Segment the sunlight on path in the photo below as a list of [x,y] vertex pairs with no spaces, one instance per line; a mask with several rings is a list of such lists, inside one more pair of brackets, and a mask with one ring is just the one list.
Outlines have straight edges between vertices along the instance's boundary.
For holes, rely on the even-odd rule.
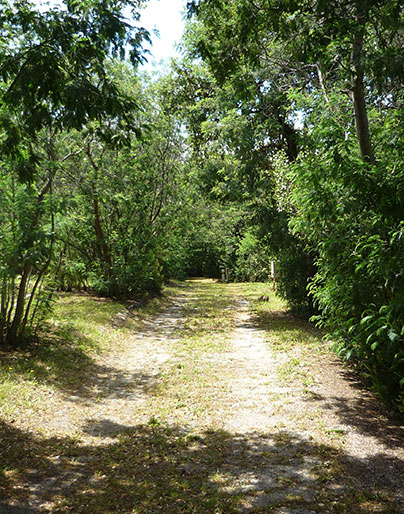
[[236,327],[232,340],[232,346],[226,356],[228,370],[233,376],[229,379],[229,392],[226,403],[234,406],[224,415],[228,418],[224,423],[223,428],[232,432],[244,433],[257,430],[262,431],[274,426],[277,421],[274,411],[274,405],[268,400],[271,393],[287,392],[288,388],[277,385],[276,381],[273,376],[273,371],[279,363],[274,354],[269,351],[268,346],[265,342],[265,331],[256,328],[252,322],[248,309],[248,301],[239,299],[236,304]]
[[103,363],[108,372],[93,378],[93,396],[97,398],[97,403],[87,401],[88,405],[83,411],[84,423],[81,427],[83,441],[87,444],[110,444],[113,437],[126,428],[132,427],[135,423],[147,423],[149,418],[144,405],[158,384],[162,371],[172,356],[169,344],[176,340],[176,333],[181,327],[182,310],[188,299],[183,296],[178,296],[172,305],[159,314],[145,321],[142,330],[132,336],[126,343],[126,348],[124,352],[107,355]]
[[266,305],[256,301],[265,286],[217,283],[207,280],[194,280],[178,287],[169,307],[143,321],[141,327],[131,333],[114,331],[109,350],[97,356],[91,367],[92,371],[73,393],[56,394],[49,406],[49,415],[29,430],[6,428],[26,452],[32,452],[30,466],[19,469],[10,483],[8,501],[0,504],[0,514],[61,513],[108,514],[118,512],[129,514],[235,514],[239,513],[312,514],[319,513],[366,514],[380,512],[401,514],[404,510],[403,485],[403,430],[369,392],[327,351],[318,332],[279,308],[279,303],[272,298]]

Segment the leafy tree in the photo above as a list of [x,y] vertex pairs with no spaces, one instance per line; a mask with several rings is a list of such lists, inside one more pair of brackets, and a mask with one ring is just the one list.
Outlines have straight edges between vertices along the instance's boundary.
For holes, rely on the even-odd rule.
[[[334,1],[279,0],[267,1],[233,0],[228,2],[202,0],[189,2],[189,8],[198,21],[190,30],[191,49],[207,61],[221,83],[238,85],[237,101],[244,99],[247,90],[258,105],[262,92],[271,107],[271,117],[280,108],[297,134],[298,151],[293,158],[284,146],[288,161],[279,155],[272,159],[273,183],[268,186],[266,203],[279,213],[286,223],[274,225],[274,212],[257,209],[257,216],[267,215],[270,219],[267,232],[272,248],[285,246],[292,230],[292,240],[315,260],[317,272],[308,258],[306,269],[316,273],[309,290],[321,313],[319,321],[332,329],[334,338],[339,337],[341,353],[347,358],[356,359],[370,374],[378,391],[402,410],[404,394],[404,354],[401,269],[403,264],[400,246],[403,214],[402,191],[402,124],[397,121],[402,118],[403,52],[403,3],[372,0]],[[286,270],[284,285],[293,286],[291,270]],[[277,139],[268,131],[268,138],[275,143]],[[291,287],[292,297],[299,298]],[[246,87],[255,83],[256,90]],[[299,277],[295,285],[304,283]]]
[[184,141],[178,121],[173,115],[165,112],[160,98],[164,87],[160,84],[151,84],[145,79],[141,80],[128,66],[114,63],[112,71],[121,88],[137,98],[141,108],[138,113],[138,126],[143,128],[141,134],[130,136],[130,146],[120,144],[120,134],[116,131],[116,136],[110,142],[103,139],[94,125],[81,132],[68,134],[72,148],[80,148],[85,140],[84,151],[76,154],[65,167],[65,171],[58,185],[58,192],[66,207],[67,215],[62,216],[60,238],[63,255],[61,271],[61,287],[72,287],[77,279],[72,275],[73,284],[68,284],[69,274],[64,273],[70,266],[71,260],[84,268],[87,282],[100,293],[122,298],[143,296],[159,290],[163,279],[173,274],[172,245],[176,246],[175,219],[181,216],[180,206],[184,199],[183,174]]
[[[0,119],[1,137],[1,153],[21,179],[31,183],[29,191],[36,196],[32,201],[31,218],[27,228],[29,237],[23,237],[24,243],[18,251],[20,264],[18,272],[8,273],[9,262],[3,261],[3,292],[6,296],[2,300],[1,329],[2,339],[12,346],[17,346],[23,337],[38,278],[34,266],[38,241],[34,236],[40,227],[43,210],[52,187],[53,180],[60,163],[54,152],[53,141],[56,134],[62,130],[79,129],[91,120],[100,120],[108,117],[115,120],[115,124],[131,127],[131,114],[136,107],[135,100],[123,95],[109,79],[104,66],[105,59],[112,54],[118,54],[123,57],[128,44],[132,46],[131,57],[133,61],[141,59],[140,46],[142,39],[148,35],[142,29],[133,29],[122,17],[123,8],[128,5],[134,9],[138,6],[138,2],[87,2],[67,1],[64,9],[53,8],[41,14],[32,3],[24,1],[0,3],[1,34],[2,42],[0,53],[1,98],[2,106]],[[47,142],[45,151],[38,151],[40,138],[44,132]],[[107,129],[103,134],[106,139],[111,135]],[[31,299],[26,302],[28,288]]]
[[[176,85],[173,92],[176,107],[180,112],[186,128],[190,152],[187,164],[191,170],[195,194],[201,208],[195,209],[202,214],[198,221],[205,227],[205,234],[197,233],[195,237],[196,248],[201,256],[211,256],[210,274],[219,277],[222,266],[229,269],[232,279],[236,278],[243,268],[243,277],[254,277],[256,272],[248,267],[248,258],[243,263],[239,248],[252,222],[251,212],[254,195],[260,183],[268,180],[266,150],[259,142],[258,133],[264,137],[265,129],[259,116],[253,117],[247,110],[234,108],[234,91],[231,84],[219,86],[214,76],[204,65],[196,64],[186,58],[174,66],[173,74]],[[202,269],[194,264],[192,274],[203,274]],[[269,257],[262,269],[269,267]],[[263,270],[261,276],[269,276]],[[210,220],[207,227],[204,220]]]
[[[288,96],[289,80],[296,81],[300,70],[286,71],[282,68],[281,47],[276,43],[271,50],[275,62],[265,60],[266,53],[262,54],[262,41],[252,38],[245,40],[246,20],[241,6],[244,2],[199,2],[196,8],[197,22],[190,25],[186,42],[187,47],[191,56],[201,55],[205,59],[216,82],[215,96],[217,105],[215,114],[210,121],[211,133],[224,153],[237,159],[234,167],[238,170],[226,182],[218,180],[216,190],[227,191],[229,197],[238,193],[238,198],[248,202],[252,215],[251,219],[268,247],[268,251],[278,262],[280,286],[277,291],[287,299],[290,305],[301,311],[312,312],[313,306],[306,289],[309,280],[315,270],[313,255],[305,250],[305,243],[291,234],[288,225],[288,215],[279,208],[276,195],[277,165],[281,154],[290,162],[296,161],[300,147],[298,130],[294,127],[294,118],[290,111],[290,102]],[[207,145],[210,151],[213,143],[211,136]],[[203,106],[207,102],[213,103],[212,99],[199,102]],[[263,40],[269,38],[266,32],[261,34]],[[251,32],[257,28],[255,22],[250,27]],[[205,128],[206,122],[202,121],[201,128]],[[189,71],[184,77],[190,77]]]

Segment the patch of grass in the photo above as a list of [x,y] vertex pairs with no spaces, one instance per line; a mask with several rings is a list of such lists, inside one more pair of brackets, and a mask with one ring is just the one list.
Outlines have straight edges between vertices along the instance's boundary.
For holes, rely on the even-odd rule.
[[0,369],[0,409],[8,418],[24,407],[34,412],[40,408],[42,402],[46,403],[46,396],[52,393],[56,389],[70,389],[80,384],[85,378],[85,374],[93,360],[92,355],[107,343],[103,328],[105,323],[120,307],[109,302],[101,303],[99,307],[97,300],[87,297],[82,297],[75,295],[65,295],[56,305],[53,317],[49,322],[44,332],[24,350],[16,352],[4,353],[1,360]]
[[25,380],[17,376],[13,373],[7,374],[4,369],[0,369],[0,409],[3,420],[13,420],[17,417],[24,416],[24,412],[37,406],[39,407],[45,403],[47,399],[48,387],[38,388],[33,379]]
[[87,384],[96,355],[104,351],[118,350],[142,319],[156,313],[168,304],[169,294],[175,294],[179,286],[170,285],[162,296],[154,298],[144,306],[138,305],[134,308],[130,303],[119,302],[86,294],[78,294],[64,293],[60,295],[52,314],[42,333],[24,349],[16,352],[0,352],[0,411],[5,420],[22,414],[24,410],[33,414],[42,410],[48,399],[57,390],[66,390],[71,391]]
[[[337,493],[324,488],[322,492],[317,496],[320,507],[323,509],[327,508],[326,512],[331,512],[337,514],[355,513],[360,514],[401,514],[402,510],[400,506],[396,504],[391,493],[382,489],[378,490],[369,488],[369,490],[360,490],[350,487],[345,490],[342,496]],[[317,510],[317,512],[324,512],[324,510]]]
[[[236,285],[238,290],[249,302],[253,303],[255,308],[260,309],[261,307],[265,310],[269,309],[276,310],[285,309],[286,305],[283,300],[275,295],[273,290],[272,283],[256,282],[251,282],[249,283],[237,283]],[[269,301],[267,302],[258,300],[263,296],[269,296]]]
[[200,332],[196,330],[194,335],[182,338],[180,343],[183,348],[187,351],[223,351],[224,347],[224,341],[221,337],[214,333],[208,332],[201,336]]
[[[63,293],[56,304],[53,313],[53,321],[61,323],[69,321],[78,329],[81,325],[86,326],[85,320],[91,317],[91,322],[97,325],[104,324],[108,324],[113,316],[117,314],[125,308],[124,303],[114,301],[108,298],[100,297],[84,294]],[[71,317],[74,312],[74,318]]]
[[186,285],[192,284],[192,289],[183,288],[184,302],[181,307],[181,322],[167,340],[173,359],[171,366],[160,378],[159,384],[154,391],[155,396],[149,400],[148,409],[165,421],[189,424],[207,417],[211,422],[216,413],[215,404],[218,400],[216,394],[211,394],[213,384],[218,395],[221,393],[220,381],[222,377],[222,364],[220,354],[227,348],[234,325],[234,293],[231,285],[218,283],[212,280],[198,280],[197,284],[187,280]]
[[301,375],[301,379],[302,385],[306,388],[311,385],[315,383],[315,379],[313,375],[310,373],[306,371],[302,371],[300,375]]
[[299,366],[301,365],[301,361],[296,358],[290,358],[286,363],[279,366],[277,370],[277,374],[280,380],[285,381],[290,381],[294,379],[299,372]]
[[183,313],[184,319],[182,333],[190,333],[194,336],[204,336],[213,332],[219,336],[224,337],[231,328],[233,321],[233,304],[234,300],[232,296],[231,291],[227,285],[221,284],[206,280],[198,284],[198,288],[193,290],[193,295],[183,307]]
[[[250,304],[250,308],[255,322],[258,327],[267,331],[267,341],[273,351],[282,352],[289,352],[298,347],[308,349],[310,352],[323,353],[326,347],[323,341],[323,334],[313,325],[308,321],[293,315],[287,308],[286,303],[280,298],[275,295],[270,284],[256,283],[249,284],[238,284],[245,298],[249,300]],[[259,298],[263,295],[268,296],[268,301],[260,301]]]

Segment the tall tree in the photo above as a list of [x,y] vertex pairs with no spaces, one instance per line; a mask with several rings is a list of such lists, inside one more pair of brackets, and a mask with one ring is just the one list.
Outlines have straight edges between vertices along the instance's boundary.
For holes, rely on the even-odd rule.
[[393,400],[398,408],[404,409],[404,339],[402,329],[404,319],[401,269],[403,265],[400,247],[403,215],[403,176],[401,172],[403,159],[402,104],[403,69],[404,13],[402,0],[383,2],[379,0],[314,0],[239,0],[223,1],[202,0],[189,2],[189,9],[198,22],[190,28],[193,52],[206,60],[222,82],[238,83],[243,91],[246,77],[253,76],[265,91],[268,101],[272,103],[274,91],[278,91],[284,111],[298,133],[301,151],[296,159],[285,162],[280,156],[274,164],[278,192],[287,191],[274,197],[289,221],[289,230],[315,257],[318,270],[310,286],[311,294],[321,311],[320,323],[326,323],[340,342],[340,352],[348,358],[356,358],[370,373],[379,392]]

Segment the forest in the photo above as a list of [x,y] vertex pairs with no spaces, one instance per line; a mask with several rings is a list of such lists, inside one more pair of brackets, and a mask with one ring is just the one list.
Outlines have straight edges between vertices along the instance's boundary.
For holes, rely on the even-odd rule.
[[12,0],[0,2],[1,37],[0,52],[0,347],[8,352],[31,346],[39,336],[61,291],[90,290],[101,296],[142,302],[158,294],[166,281],[194,276],[220,278],[224,268],[231,282],[269,281],[271,260],[277,262],[276,290],[294,312],[309,319],[327,333],[340,357],[367,374],[374,390],[396,410],[404,412],[404,6],[403,0],[192,0],[187,3],[187,26],[181,45],[182,59],[174,59],[165,72],[151,79],[139,66],[148,56],[143,47],[151,36],[139,23],[143,0],[64,0],[63,5],[40,10],[33,1]]

